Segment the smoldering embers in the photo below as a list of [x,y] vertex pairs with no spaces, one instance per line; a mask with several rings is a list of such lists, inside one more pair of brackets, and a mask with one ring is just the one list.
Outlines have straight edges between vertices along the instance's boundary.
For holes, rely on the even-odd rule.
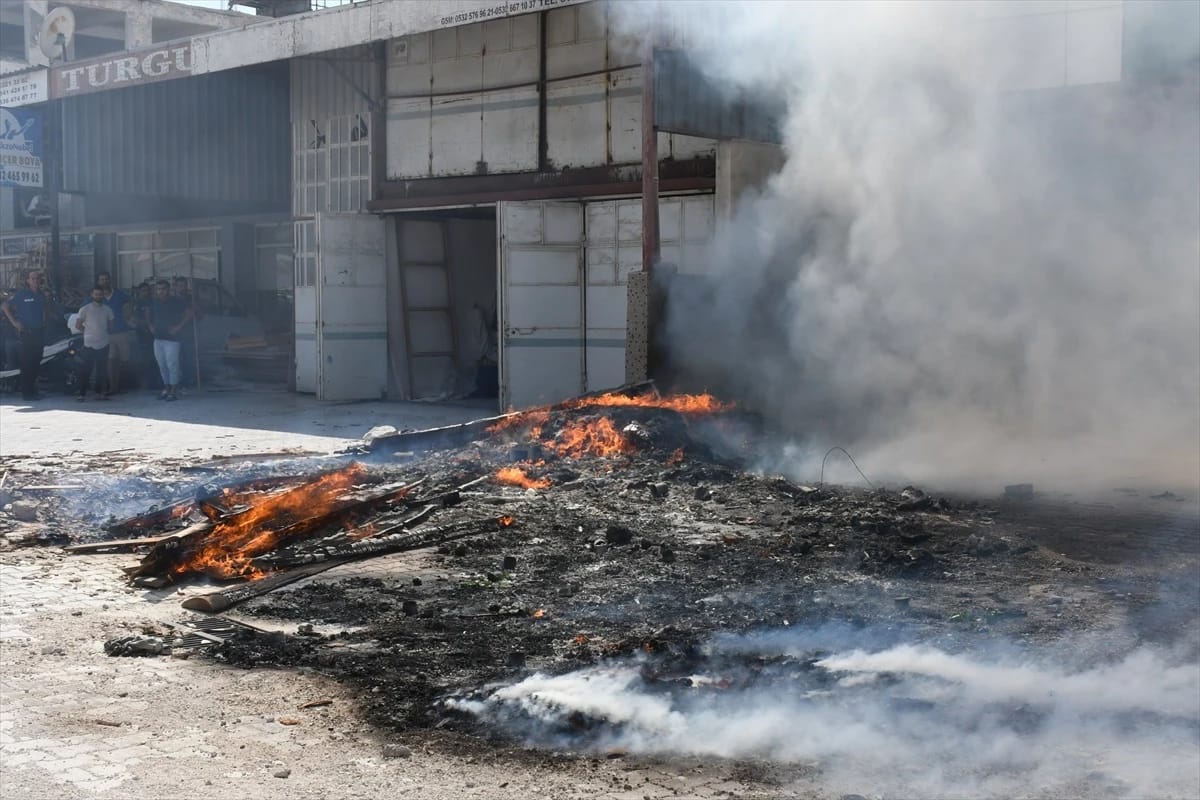
[[648,658],[554,676],[540,674],[450,705],[474,714],[507,733],[543,746],[768,759],[786,763],[817,762],[825,786],[851,789],[868,785],[899,796],[1010,796],[1023,789],[1081,791],[1102,782],[1109,796],[1195,796],[1200,790],[1200,665],[1183,654],[1144,646],[1118,659],[1073,668],[1016,652],[985,658],[951,653],[926,645],[899,644],[882,650],[812,651],[813,638],[804,632],[786,631],[712,645],[691,671],[665,670],[660,660]]

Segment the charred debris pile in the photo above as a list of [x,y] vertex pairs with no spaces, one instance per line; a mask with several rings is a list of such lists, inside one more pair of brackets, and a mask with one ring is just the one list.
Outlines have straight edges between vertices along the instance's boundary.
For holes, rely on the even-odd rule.
[[[1052,606],[1040,613],[1014,607],[1005,594],[1016,574],[1073,570],[997,524],[988,508],[931,497],[911,486],[900,491],[807,485],[747,471],[765,433],[744,413],[707,395],[662,396],[614,392],[441,431],[388,437],[359,459],[316,472],[244,480],[109,526],[106,538],[69,548],[78,551],[131,550],[138,554],[126,571],[132,583],[154,589],[197,580],[217,581],[216,591],[185,600],[188,610],[237,613],[223,635],[199,635],[213,657],[235,665],[311,666],[361,687],[364,707],[374,721],[399,728],[479,725],[441,700],[498,680],[513,680],[534,670],[553,673],[632,654],[657,661],[664,670],[684,669],[712,634],[827,622],[919,626],[939,635],[980,628],[1021,635],[1051,634],[1073,622]],[[113,646],[114,654],[159,654],[162,648],[125,642]],[[296,635],[266,632],[281,622],[298,628]]]

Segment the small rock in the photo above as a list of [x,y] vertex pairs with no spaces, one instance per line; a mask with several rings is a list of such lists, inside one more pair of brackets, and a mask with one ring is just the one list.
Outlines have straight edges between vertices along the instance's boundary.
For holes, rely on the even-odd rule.
[[652,483],[649,487],[650,492],[653,497],[659,499],[663,499],[667,497],[669,493],[669,483]]
[[1023,483],[1021,484],[1008,485],[1004,487],[1005,498],[1012,500],[1029,500],[1033,498],[1034,494],[1034,488],[1032,483]]
[[711,490],[705,486],[699,486],[695,488],[694,496],[696,500],[704,501],[710,499],[712,495]]
[[384,744],[382,751],[383,758],[410,758],[412,755],[412,750],[408,747],[404,745],[395,743]]
[[511,571],[516,568],[517,562],[516,558],[510,555],[504,557],[502,561],[502,569],[505,571]]
[[418,603],[413,600],[404,600],[402,603],[402,613],[406,616],[416,616],[419,610]]
[[38,508],[36,504],[25,502],[14,502],[12,506],[10,513],[14,518],[21,521],[30,522],[36,521]]
[[510,652],[506,659],[506,665],[511,668],[524,668],[526,661],[526,655],[522,652]]
[[394,435],[399,432],[394,426],[388,425],[374,426],[363,435],[362,439],[369,442],[375,439]]
[[293,717],[281,717],[277,720],[280,725],[290,726],[299,725],[301,721],[300,719]]
[[285,768],[275,771],[272,775],[277,778],[285,779],[289,777],[291,773],[290,769]]
[[606,529],[605,541],[609,544],[616,546],[621,546],[630,544],[634,536],[634,532],[628,528],[621,526],[611,525]]
[[665,563],[673,563],[676,559],[675,552],[665,545],[660,547],[660,554],[661,560]]

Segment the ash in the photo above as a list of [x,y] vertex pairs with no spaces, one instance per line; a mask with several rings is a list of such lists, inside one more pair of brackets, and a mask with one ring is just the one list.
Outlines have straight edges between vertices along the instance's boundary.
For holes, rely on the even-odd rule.
[[[699,416],[658,408],[579,407],[501,424],[465,445],[412,455],[400,443],[360,456],[376,482],[423,480],[431,494],[485,477],[427,523],[440,526],[503,514],[513,524],[427,548],[345,566],[242,604],[236,613],[253,624],[289,633],[242,633],[209,653],[219,662],[239,666],[315,669],[355,687],[364,717],[387,730],[446,729],[483,740],[515,742],[574,752],[696,753],[785,764],[834,788],[870,777],[894,796],[1005,796],[1030,785],[1089,796],[1195,795],[1200,789],[1200,541],[1195,504],[1116,493],[1110,498],[1024,499],[941,497],[914,487],[870,488],[810,484],[749,471],[773,439],[755,420],[733,411]],[[580,429],[601,422],[620,433],[620,442],[590,440],[604,455],[567,450]],[[536,489],[510,485],[494,476],[516,468]],[[1171,753],[1172,769],[1148,768],[1155,753]]]

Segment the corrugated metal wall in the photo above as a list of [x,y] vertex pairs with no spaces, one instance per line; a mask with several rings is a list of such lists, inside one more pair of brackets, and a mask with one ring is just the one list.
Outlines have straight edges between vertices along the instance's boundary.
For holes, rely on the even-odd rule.
[[298,58],[291,60],[291,117],[293,122],[307,125],[311,119],[321,122],[327,118],[355,114],[367,115],[370,105],[355,86],[372,98],[380,96],[377,71],[371,47],[363,46],[310,57]]
[[[388,46],[387,178],[395,180],[463,175],[528,172],[538,170],[540,14],[529,14],[393,39]],[[608,6],[602,2],[549,10],[545,15],[547,96],[546,125],[548,168],[559,170],[641,162],[641,70],[638,63],[640,44],[610,23]],[[663,132],[659,137],[660,158],[686,159],[715,153],[713,140]]]
[[211,74],[64,100],[64,185],[65,191],[251,202],[263,210],[287,210],[290,196],[290,146],[287,67],[281,64]]

